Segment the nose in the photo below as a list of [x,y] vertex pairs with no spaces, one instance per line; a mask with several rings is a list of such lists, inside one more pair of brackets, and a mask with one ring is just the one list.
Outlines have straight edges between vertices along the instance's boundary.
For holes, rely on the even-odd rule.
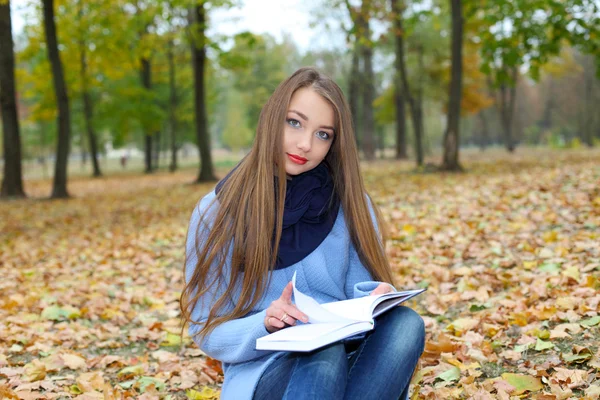
[[304,152],[309,152],[311,148],[312,139],[312,135],[308,132],[306,133],[301,134],[303,135],[299,135],[297,143],[297,148],[303,151]]

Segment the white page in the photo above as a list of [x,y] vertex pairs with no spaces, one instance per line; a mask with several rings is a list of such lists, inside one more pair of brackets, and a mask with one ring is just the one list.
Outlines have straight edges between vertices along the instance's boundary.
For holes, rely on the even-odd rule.
[[[413,290],[398,292],[393,292],[377,295],[370,295],[358,298],[322,304],[321,306],[329,311],[346,318],[361,321],[372,321],[374,317],[379,315],[388,309],[401,303],[411,298],[424,291],[424,289]],[[376,306],[383,304],[380,310]],[[388,305],[383,305],[385,303],[391,303]],[[378,312],[374,312],[377,308]]]
[[351,320],[358,321],[372,321],[372,312],[373,304],[376,298],[375,296],[367,296],[348,300],[326,303],[322,304],[321,306],[331,312]]
[[313,298],[300,292],[296,287],[296,271],[292,279],[293,285],[294,300],[297,308],[309,317],[309,323],[321,323],[344,322],[352,322],[355,320],[350,320],[329,311],[323,307]]
[[324,323],[320,324],[307,324],[299,325],[280,330],[262,338],[258,339],[259,340],[272,342],[275,341],[310,341],[336,330],[342,328],[346,325],[342,323]]

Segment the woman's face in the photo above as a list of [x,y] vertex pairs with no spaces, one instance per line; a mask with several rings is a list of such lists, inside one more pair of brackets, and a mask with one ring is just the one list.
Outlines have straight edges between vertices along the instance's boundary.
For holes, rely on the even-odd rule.
[[334,129],[335,115],[332,106],[321,96],[308,86],[297,90],[293,93],[288,109],[284,129],[283,149],[285,153],[285,168],[287,174],[293,176],[309,171],[319,165],[327,154],[332,144],[335,133]]

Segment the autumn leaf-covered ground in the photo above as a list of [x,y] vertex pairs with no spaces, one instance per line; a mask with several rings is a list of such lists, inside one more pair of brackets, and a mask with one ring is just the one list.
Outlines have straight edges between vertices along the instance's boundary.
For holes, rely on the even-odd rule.
[[[428,333],[426,350],[414,380],[415,398],[536,399],[600,398],[600,150],[561,151],[520,149],[510,156],[500,151],[462,153],[466,174],[413,174],[411,163],[385,161],[363,166],[367,187],[390,223],[388,249],[399,287],[426,286],[429,290],[412,304],[425,318]],[[28,181],[25,188],[33,199],[0,203],[0,398],[73,398],[90,399],[135,397],[208,399],[218,397],[219,364],[205,358],[187,336],[181,349],[178,299],[182,283],[183,244],[190,212],[198,199],[211,189],[213,185],[189,185],[196,171],[189,170],[170,175],[108,177],[98,180],[74,178],[68,188],[75,198],[67,201],[47,201],[40,198],[50,193],[50,181]]]

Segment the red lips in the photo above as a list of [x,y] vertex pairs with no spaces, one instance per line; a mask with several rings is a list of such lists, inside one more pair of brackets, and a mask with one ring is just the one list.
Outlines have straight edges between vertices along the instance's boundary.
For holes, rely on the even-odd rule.
[[293,154],[289,154],[289,153],[287,154],[290,160],[295,163],[300,165],[304,165],[308,160],[306,158]]

